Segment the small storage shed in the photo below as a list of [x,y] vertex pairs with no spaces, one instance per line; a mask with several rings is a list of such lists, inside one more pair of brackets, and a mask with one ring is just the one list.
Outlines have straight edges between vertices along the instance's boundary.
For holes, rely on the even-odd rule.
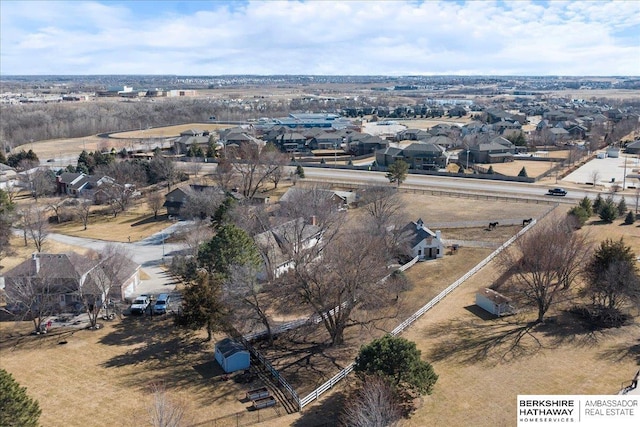
[[477,305],[490,313],[497,316],[501,316],[514,313],[514,309],[509,298],[489,288],[485,288],[478,291],[476,295],[476,305]]
[[215,348],[215,358],[226,373],[230,373],[241,370],[248,369],[250,366],[250,353],[239,343],[229,338],[226,338],[216,343]]

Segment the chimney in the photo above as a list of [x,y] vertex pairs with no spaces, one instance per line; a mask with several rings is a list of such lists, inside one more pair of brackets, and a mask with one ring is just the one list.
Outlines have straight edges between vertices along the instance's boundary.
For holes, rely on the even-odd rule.
[[38,254],[37,253],[33,253],[32,256],[32,262],[34,267],[35,273],[36,274],[38,274],[40,269],[40,259]]
[[315,215],[313,215],[312,217],[311,215],[311,219],[310,224],[313,226],[317,226],[317,219]]
[[437,240],[441,240],[441,232],[440,230],[436,230],[436,238]]

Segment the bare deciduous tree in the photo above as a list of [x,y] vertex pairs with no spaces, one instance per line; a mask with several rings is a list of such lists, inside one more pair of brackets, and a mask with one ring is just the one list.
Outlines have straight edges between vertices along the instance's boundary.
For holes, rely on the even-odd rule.
[[304,304],[309,306],[321,319],[331,338],[331,345],[339,345],[343,342],[345,329],[351,326],[369,324],[376,320],[375,318],[366,319],[360,316],[365,314],[367,308],[375,308],[376,316],[386,316],[383,312],[385,308],[395,304],[396,290],[381,281],[388,273],[383,240],[378,236],[372,235],[368,230],[353,227],[348,231],[335,236],[329,241],[296,251],[292,269],[283,276],[283,284],[280,288],[290,296],[296,295]]
[[75,214],[82,222],[85,231],[87,229],[88,221],[90,213],[91,207],[93,204],[91,200],[82,198],[77,200],[77,202],[74,206],[74,210]]
[[521,294],[526,302],[536,306],[538,312],[536,321],[540,323],[551,306],[559,297],[571,287],[573,279],[579,274],[590,249],[587,238],[574,231],[573,224],[565,218],[549,218],[516,240],[510,249],[502,252],[499,259],[504,270],[511,273],[511,282],[517,292]]
[[23,211],[23,219],[22,224],[25,232],[33,241],[37,251],[41,252],[49,234],[49,227],[48,220],[45,209],[42,208],[35,204],[33,205],[28,205]]
[[215,169],[214,176],[216,182],[223,190],[228,191],[231,189],[231,184],[233,180],[235,174],[233,166],[229,160],[223,158],[218,161]]
[[155,191],[151,191],[147,194],[146,199],[148,207],[150,208],[154,215],[154,219],[157,219],[159,210],[161,209],[164,203],[165,197],[159,192]]
[[262,292],[264,286],[269,285],[266,283],[258,283],[258,277],[261,271],[259,267],[248,264],[246,265],[235,265],[230,268],[230,277],[223,285],[223,300],[229,308],[232,316],[239,320],[249,320],[256,321],[266,328],[269,342],[273,342],[270,319],[268,315],[270,297],[266,292]]
[[188,218],[196,218],[204,220],[211,217],[225,198],[224,192],[219,189],[214,187],[210,188],[194,189],[190,187],[186,191],[187,195],[186,199],[180,211],[181,216]]
[[162,383],[153,383],[151,386],[152,398],[152,402],[148,409],[150,423],[154,427],[180,427],[185,421],[185,406],[183,402],[173,400],[167,396],[166,389]]
[[240,176],[240,188],[243,195],[248,198],[253,198],[258,191],[263,187],[264,183],[268,181],[270,177],[280,166],[270,163],[271,149],[254,143],[247,142],[240,145],[229,158],[234,170]]
[[[37,272],[28,276],[5,278],[12,284],[7,283],[6,290],[8,304],[18,308],[16,313],[32,320],[34,326],[34,330],[39,332],[43,330],[42,324],[45,319],[56,312],[60,308],[58,296],[59,289],[57,289],[54,280],[46,277],[38,277]],[[33,263],[37,262],[34,257]]]
[[355,394],[354,398],[349,400],[341,417],[342,425],[352,427],[392,427],[397,426],[402,417],[402,409],[398,398],[396,397],[394,388],[390,386],[388,382],[381,378],[376,376],[368,376],[364,380],[361,386]]

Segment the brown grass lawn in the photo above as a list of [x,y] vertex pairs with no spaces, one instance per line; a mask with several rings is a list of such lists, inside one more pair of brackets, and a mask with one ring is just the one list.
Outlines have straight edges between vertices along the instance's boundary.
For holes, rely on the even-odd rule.
[[43,426],[148,425],[147,409],[151,400],[150,385],[155,382],[164,382],[169,398],[184,405],[188,414],[188,425],[202,422],[236,412],[245,411],[249,404],[240,400],[250,388],[263,385],[257,381],[251,384],[237,384],[233,381],[219,382],[221,370],[214,360],[212,343],[202,342],[203,334],[193,334],[174,329],[171,319],[149,318],[130,318],[106,324],[105,328],[97,331],[79,330],[54,330],[46,336],[17,336],[18,332],[28,333],[31,324],[0,323],[0,367],[11,372],[20,384],[27,387],[29,395],[38,399],[43,412],[40,420]]
[[[540,175],[556,165],[556,163],[551,163],[538,161],[516,160],[512,162],[490,164],[495,172],[498,173],[509,176],[517,176],[523,167],[525,167],[527,172],[528,177],[534,178]],[[489,165],[482,165],[485,167],[489,167]]]
[[140,205],[134,206],[125,212],[119,214],[114,219],[113,215],[106,213],[100,213],[97,209],[105,209],[105,207],[96,207],[96,209],[89,219],[87,230],[83,229],[82,222],[77,220],[60,224],[52,224],[51,230],[54,232],[73,236],[107,240],[121,242],[128,242],[130,237],[132,242],[141,240],[169,226],[172,222],[168,220],[166,214],[158,215],[158,220],[154,220],[153,215],[143,202]]

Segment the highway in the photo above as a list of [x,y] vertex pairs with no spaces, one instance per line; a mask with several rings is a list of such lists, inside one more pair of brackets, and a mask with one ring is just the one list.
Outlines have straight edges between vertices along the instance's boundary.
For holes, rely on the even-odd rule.
[[[597,191],[564,187],[560,181],[556,186],[566,188],[569,193],[563,197],[546,195],[548,189],[556,185],[542,185],[534,183],[525,183],[472,178],[445,177],[426,175],[408,174],[406,179],[402,184],[400,188],[422,190],[434,190],[438,191],[488,195],[507,197],[546,200],[562,203],[573,204],[587,195],[591,198],[596,198]],[[384,172],[356,170],[335,169],[326,167],[308,167],[304,167],[305,181],[317,181],[341,184],[353,184],[360,185],[373,184],[390,185]],[[216,164],[204,164],[200,172],[204,174],[213,172]],[[179,163],[178,166],[187,170],[190,163]],[[631,195],[627,194],[627,204],[631,199]],[[613,199],[618,202],[621,196],[617,196]]]

